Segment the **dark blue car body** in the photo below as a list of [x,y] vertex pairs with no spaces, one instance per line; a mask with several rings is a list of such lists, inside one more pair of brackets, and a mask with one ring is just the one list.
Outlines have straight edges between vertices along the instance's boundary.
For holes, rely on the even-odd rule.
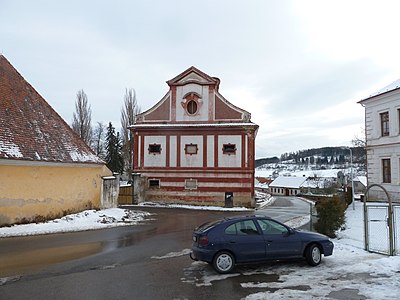
[[192,246],[191,259],[203,261],[213,264],[215,269],[220,273],[227,273],[231,271],[235,264],[262,262],[272,260],[306,259],[309,264],[314,266],[319,264],[321,260],[321,255],[328,256],[333,254],[333,244],[328,237],[317,233],[296,230],[268,217],[262,216],[243,216],[239,217],[229,218],[206,223],[195,229],[192,236]]

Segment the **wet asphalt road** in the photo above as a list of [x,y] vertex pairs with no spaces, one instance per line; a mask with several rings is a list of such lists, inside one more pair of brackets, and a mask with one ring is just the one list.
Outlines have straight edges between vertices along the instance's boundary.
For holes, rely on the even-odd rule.
[[[193,228],[204,222],[227,216],[248,214],[252,212],[225,212],[199,211],[178,209],[141,208],[154,214],[152,219],[138,226],[121,227],[104,230],[30,237],[0,239],[0,279],[0,299],[214,299],[240,299],[248,295],[249,291],[241,287],[242,276],[230,277],[209,285],[203,278],[216,275],[211,266],[201,262],[193,263],[187,254],[191,245],[191,235]],[[282,221],[309,212],[308,204],[297,199],[293,201],[279,197],[272,206],[255,212],[259,214],[265,214]],[[272,275],[259,274],[245,277],[245,281],[268,282],[278,280]],[[267,289],[252,289],[251,294]],[[242,268],[255,268],[251,266]]]

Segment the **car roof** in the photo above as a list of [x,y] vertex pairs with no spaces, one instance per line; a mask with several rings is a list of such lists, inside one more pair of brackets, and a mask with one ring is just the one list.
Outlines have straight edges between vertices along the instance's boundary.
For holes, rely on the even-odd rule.
[[255,215],[250,215],[236,216],[224,218],[225,221],[229,221],[234,220],[234,221],[238,220],[242,220],[249,219],[258,218],[271,219],[273,219],[269,217],[264,215],[259,215],[253,214]]

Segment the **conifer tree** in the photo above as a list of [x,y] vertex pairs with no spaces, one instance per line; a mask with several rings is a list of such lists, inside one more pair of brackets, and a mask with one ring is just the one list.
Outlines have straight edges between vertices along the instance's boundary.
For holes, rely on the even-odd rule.
[[109,126],[107,127],[106,142],[106,156],[105,158],[107,167],[113,172],[120,173],[120,174],[123,172],[124,164],[122,153],[121,139],[120,138],[119,133],[116,134],[111,122],[109,122]]

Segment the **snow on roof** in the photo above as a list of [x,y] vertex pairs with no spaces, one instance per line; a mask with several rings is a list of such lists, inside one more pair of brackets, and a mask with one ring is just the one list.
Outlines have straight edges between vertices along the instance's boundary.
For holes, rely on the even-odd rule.
[[245,123],[201,123],[203,124],[197,123],[190,124],[186,123],[178,123],[162,124],[156,123],[158,124],[145,123],[147,124],[137,124],[129,126],[129,128],[158,128],[179,127],[226,127],[247,126],[255,126],[259,127],[255,123],[249,122]]
[[295,188],[300,188],[300,187],[307,179],[306,177],[302,177],[282,176],[278,176],[270,185],[269,183],[269,187],[276,187]]
[[8,61],[4,56],[0,54],[0,158],[18,160],[57,162],[76,163],[103,163],[71,128],[24,78],[20,74]]
[[362,183],[366,188],[367,184],[367,177],[365,176],[358,176],[354,178],[354,181],[358,181]]
[[373,93],[368,97],[365,99],[364,100],[374,97],[387,92],[400,88],[400,78],[392,83]]

